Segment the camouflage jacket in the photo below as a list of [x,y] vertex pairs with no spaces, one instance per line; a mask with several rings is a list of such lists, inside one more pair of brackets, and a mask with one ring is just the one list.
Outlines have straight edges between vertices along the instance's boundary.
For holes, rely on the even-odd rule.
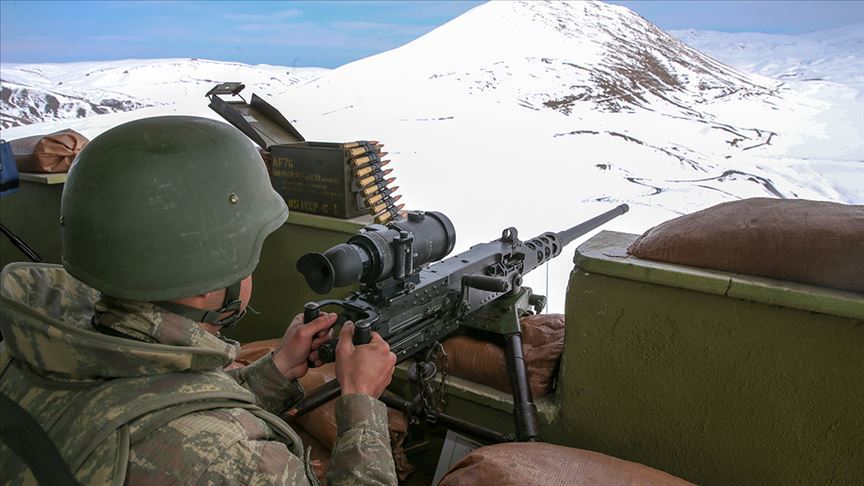
[[[146,303],[106,298],[70,276],[58,265],[10,264],[0,276],[1,324],[4,341],[0,348],[0,390],[19,404],[45,429],[81,484],[308,484],[315,479],[302,458],[302,445],[294,432],[277,416],[304,396],[300,383],[284,381],[269,355],[242,369],[225,372],[221,369],[233,361],[238,344],[204,332],[194,322]],[[338,438],[332,452],[327,478],[329,484],[397,484],[389,443],[386,409],[382,403],[364,395],[349,395],[337,400]],[[32,473],[0,443],[0,472],[6,485],[35,483]]]

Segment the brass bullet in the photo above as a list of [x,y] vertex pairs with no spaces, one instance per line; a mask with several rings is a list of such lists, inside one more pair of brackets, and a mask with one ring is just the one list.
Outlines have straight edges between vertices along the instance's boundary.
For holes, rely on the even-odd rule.
[[366,206],[368,207],[378,203],[384,198],[396,192],[399,188],[399,186],[396,186],[392,188],[386,188],[379,191],[373,194],[366,199]]
[[358,185],[362,188],[368,186],[377,182],[381,180],[386,176],[391,173],[393,169],[386,169],[384,170],[377,171],[372,174],[366,177],[358,180]]
[[374,146],[361,146],[350,148],[345,149],[348,154],[352,157],[360,157],[372,153],[380,152],[380,147],[383,146],[379,144]]
[[401,204],[395,207],[391,206],[384,210],[382,213],[375,215],[374,221],[378,224],[384,224],[391,220],[396,219],[400,217],[400,211],[404,208],[405,204]]
[[388,198],[380,203],[370,208],[370,213],[374,215],[379,213],[390,207],[402,198],[401,194],[392,198]]
[[389,160],[378,163],[369,164],[359,169],[354,169],[354,174],[355,178],[361,178],[378,170],[389,164],[391,160]]
[[360,168],[371,163],[380,162],[384,156],[388,154],[387,152],[379,153],[370,153],[360,157],[350,159],[350,162],[353,168]]
[[374,194],[386,188],[388,184],[393,182],[397,179],[394,177],[376,183],[370,186],[361,189],[361,193],[363,197],[369,197]]
[[347,149],[359,147],[364,146],[369,146],[373,147],[380,144],[379,142],[374,140],[370,141],[364,141],[359,141],[349,142],[341,144],[342,149]]

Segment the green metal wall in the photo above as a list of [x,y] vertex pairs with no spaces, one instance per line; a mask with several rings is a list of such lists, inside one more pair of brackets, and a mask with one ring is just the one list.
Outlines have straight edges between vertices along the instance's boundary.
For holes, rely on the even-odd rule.
[[[566,346],[557,399],[561,407],[558,425],[546,438],[640,462],[701,484],[860,484],[864,473],[864,296],[765,279],[757,279],[646,262],[624,256],[624,249],[636,236],[605,232],[579,248],[568,291]],[[730,297],[733,289],[750,294],[750,298]],[[849,316],[830,315],[831,308]],[[764,302],[785,300],[785,306]],[[823,313],[805,309],[821,306]],[[716,292],[709,287],[720,284]]]
[[[43,182],[21,181],[18,191],[10,195],[0,197],[0,222],[24,241],[47,263],[60,263],[61,254],[59,217],[60,213],[60,201],[65,173],[49,179],[48,176],[42,178]],[[14,261],[29,261],[25,255],[19,250],[4,236],[0,236],[0,268]],[[48,183],[50,179],[56,182]]]

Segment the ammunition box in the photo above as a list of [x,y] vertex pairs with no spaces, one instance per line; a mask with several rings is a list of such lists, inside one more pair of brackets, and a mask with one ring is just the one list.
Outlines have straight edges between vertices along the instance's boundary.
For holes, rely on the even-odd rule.
[[269,147],[270,155],[269,170],[273,187],[285,200],[291,211],[348,219],[367,214],[368,209],[364,209],[365,205],[353,178],[350,155],[339,143],[313,142],[272,145]]
[[[368,210],[359,186],[353,174],[354,169],[381,158],[380,145],[377,141],[355,141],[343,143],[310,142],[274,107],[261,98],[253,94],[249,103],[243,98],[236,99],[245,86],[238,82],[219,83],[207,93],[211,108],[224,119],[249,137],[262,151],[262,156],[269,172],[272,186],[283,197],[291,211],[345,219],[351,219],[368,214]],[[226,101],[222,99],[223,94],[233,97]],[[368,187],[367,192],[379,189]],[[381,187],[386,186],[387,182],[381,182]]]

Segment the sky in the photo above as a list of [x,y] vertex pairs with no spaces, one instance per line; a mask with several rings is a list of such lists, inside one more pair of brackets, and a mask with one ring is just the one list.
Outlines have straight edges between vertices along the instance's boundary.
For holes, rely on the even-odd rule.
[[[123,1],[69,2],[0,0],[0,63],[32,63],[187,57],[297,67],[334,67],[404,45],[482,3],[478,1],[330,1],[266,2]],[[800,33],[864,22],[864,1],[674,1],[611,1],[626,6],[664,29],[692,29],[730,32]]]
[[864,22],[864,1],[858,0],[825,1],[783,0],[703,0],[691,1],[669,0],[625,0],[607,2],[628,7],[664,30],[681,30],[685,29],[710,30],[724,32],[756,32],[776,34],[794,34],[811,32]]

